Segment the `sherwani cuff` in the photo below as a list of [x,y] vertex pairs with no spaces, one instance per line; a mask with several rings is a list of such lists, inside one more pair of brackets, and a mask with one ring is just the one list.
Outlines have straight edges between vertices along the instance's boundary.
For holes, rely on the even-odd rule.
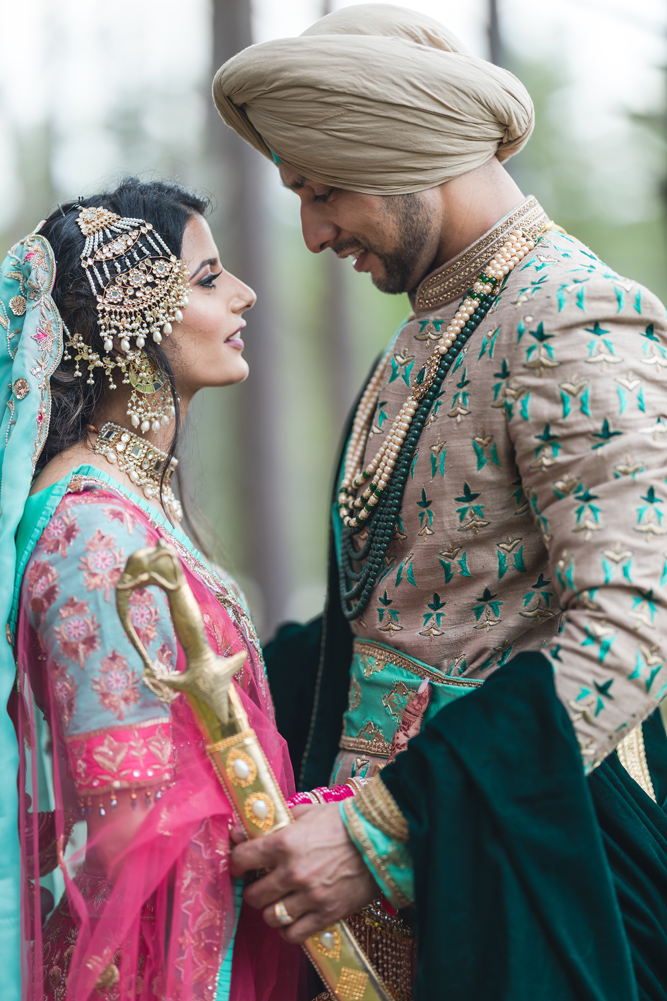
[[[403,908],[414,901],[414,876],[411,856],[407,842],[407,822],[378,776],[356,797],[343,801],[340,805],[342,818],[349,835],[385,896],[398,909]],[[391,799],[394,810],[383,816],[378,813],[378,798],[381,803],[385,795]],[[377,800],[372,793],[368,798],[365,793],[377,783],[383,785]]]

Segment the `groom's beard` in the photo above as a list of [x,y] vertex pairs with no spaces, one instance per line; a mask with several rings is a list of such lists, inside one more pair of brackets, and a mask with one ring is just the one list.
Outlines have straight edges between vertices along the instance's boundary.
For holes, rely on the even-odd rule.
[[371,279],[380,291],[390,294],[398,294],[411,291],[429,271],[430,259],[424,260],[426,246],[429,241],[431,225],[426,206],[417,192],[411,194],[387,196],[383,199],[387,224],[387,238],[380,244],[351,238],[332,244],[332,249],[336,253],[357,249],[374,254],[383,266],[384,275]]

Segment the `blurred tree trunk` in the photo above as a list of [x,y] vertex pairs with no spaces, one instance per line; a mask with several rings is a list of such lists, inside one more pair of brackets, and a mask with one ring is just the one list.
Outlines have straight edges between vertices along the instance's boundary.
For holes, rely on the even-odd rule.
[[[500,8],[500,0],[488,0],[488,26],[487,31],[488,35],[489,57],[490,61],[500,67],[509,69],[507,54],[503,41]],[[514,159],[510,159],[503,164],[508,173],[518,182],[520,176],[520,170],[516,167]]]
[[[324,295],[324,346],[323,357],[325,368],[330,374],[330,393],[336,420],[339,427],[343,426],[349,410],[356,396],[354,348],[351,333],[352,327],[347,279],[344,269],[350,267],[349,260],[347,265],[335,258],[332,252],[325,253],[325,277],[326,287]],[[322,17],[334,11],[334,0],[323,0],[322,9]]]
[[[270,238],[272,226],[269,214],[265,165],[261,156],[225,125],[212,105],[209,127],[209,141],[221,218],[216,225],[224,255],[225,266],[253,288],[259,299],[249,315],[246,355],[252,374],[242,389],[240,460],[239,478],[242,495],[240,504],[245,538],[245,567],[263,594],[263,631],[268,635],[283,616],[291,584],[287,554],[288,523],[283,511],[286,496],[284,464],[281,459],[279,376],[280,331],[276,319],[275,297],[271,285],[272,264]],[[250,0],[213,0],[213,72],[225,61],[252,42]],[[212,442],[216,441],[215,428],[211,431]]]
[[488,28],[489,58],[491,62],[498,66],[504,66],[502,39],[500,30],[498,0],[488,0]]
[[325,253],[324,328],[324,371],[329,371],[330,385],[330,395],[337,425],[336,436],[340,433],[358,390],[355,381],[355,360],[351,334],[352,328],[351,310],[344,268],[351,265],[338,260],[328,249]]

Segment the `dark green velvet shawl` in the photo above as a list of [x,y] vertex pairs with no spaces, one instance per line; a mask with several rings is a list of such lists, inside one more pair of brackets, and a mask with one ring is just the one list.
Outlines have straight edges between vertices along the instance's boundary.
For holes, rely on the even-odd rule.
[[442,997],[448,1001],[664,1001],[667,997],[667,817],[628,775],[614,753],[586,780],[571,723],[554,690],[551,664],[540,654],[521,654],[474,692],[442,710],[381,777],[409,819],[411,852],[415,870],[418,971],[416,994],[418,1001]]

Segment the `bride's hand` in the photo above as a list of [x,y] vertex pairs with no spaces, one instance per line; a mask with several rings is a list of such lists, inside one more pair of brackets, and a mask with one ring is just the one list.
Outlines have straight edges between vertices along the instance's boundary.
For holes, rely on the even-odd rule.
[[398,754],[406,749],[409,740],[420,732],[423,724],[424,717],[430,701],[431,690],[429,681],[425,678],[417,692],[405,707],[399,726],[393,738],[388,764],[393,762]]

